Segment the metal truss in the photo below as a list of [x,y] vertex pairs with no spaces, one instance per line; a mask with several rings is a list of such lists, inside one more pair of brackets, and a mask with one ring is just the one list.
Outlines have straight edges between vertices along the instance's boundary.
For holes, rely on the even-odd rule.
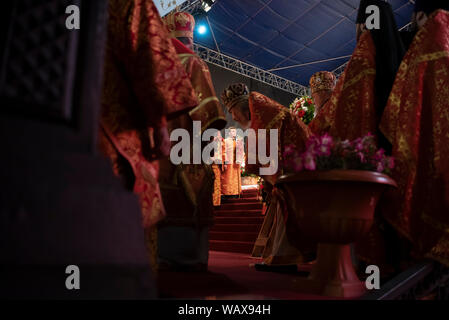
[[[310,94],[310,90],[306,87],[294,82],[281,77],[257,67],[244,62],[198,44],[194,44],[194,49],[200,58],[207,62],[253,79],[298,96],[306,95]],[[201,8],[202,2],[201,0],[190,0],[183,3],[179,8],[180,11],[185,11],[190,13],[194,13]]]
[[349,61],[345,62],[345,63],[334,70],[333,71],[333,72],[338,79],[343,73]]
[[205,61],[223,68],[256,80],[282,90],[298,96],[309,95],[310,93],[308,88],[299,84],[281,77],[257,67],[231,57],[220,53],[216,51],[198,44],[194,44],[194,49],[198,56]]
[[201,8],[202,2],[201,0],[189,0],[185,2],[179,7],[179,11],[188,12],[191,14],[193,13],[200,8]]

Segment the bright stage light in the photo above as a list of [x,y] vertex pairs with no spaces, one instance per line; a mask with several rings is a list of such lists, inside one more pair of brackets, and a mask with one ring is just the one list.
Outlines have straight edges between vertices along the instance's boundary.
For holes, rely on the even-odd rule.
[[207,32],[207,27],[204,25],[199,25],[197,29],[198,33],[198,34],[203,35]]

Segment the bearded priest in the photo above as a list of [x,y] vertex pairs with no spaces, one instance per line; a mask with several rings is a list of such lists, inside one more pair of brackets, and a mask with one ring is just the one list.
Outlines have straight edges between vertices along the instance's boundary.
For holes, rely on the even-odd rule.
[[[266,143],[266,150],[270,150],[269,130],[278,129],[278,137],[277,144],[279,152],[276,156],[279,165],[277,171],[270,175],[261,175],[266,182],[267,191],[270,195],[269,205],[264,222],[253,251],[253,256],[260,256],[264,257],[264,263],[256,265],[257,270],[274,270],[292,267],[296,269],[296,265],[304,261],[304,257],[297,247],[303,248],[304,243],[294,243],[290,241],[296,241],[297,237],[288,237],[287,233],[295,234],[294,223],[289,223],[289,217],[285,204],[283,191],[274,187],[278,177],[282,174],[283,170],[280,166],[283,152],[287,145],[295,145],[299,151],[305,149],[306,142],[311,134],[309,128],[285,107],[271,99],[257,92],[250,92],[247,86],[241,83],[229,85],[222,93],[222,100],[234,119],[245,129],[252,129],[255,133],[258,142]],[[270,164],[263,165],[258,161],[254,164],[249,163],[249,159],[255,159],[255,155],[251,155],[252,150],[248,148],[245,165],[246,171],[260,176],[259,168],[270,166]],[[259,140],[259,129],[267,129],[266,141]]]

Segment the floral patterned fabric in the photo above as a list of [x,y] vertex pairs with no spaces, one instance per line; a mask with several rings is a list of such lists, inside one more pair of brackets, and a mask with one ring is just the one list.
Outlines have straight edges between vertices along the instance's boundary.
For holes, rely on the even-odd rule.
[[330,104],[331,102],[329,99],[322,107],[321,109],[316,115],[312,121],[308,125],[310,130],[316,135],[320,136],[324,134],[329,132],[330,130],[332,120],[329,117]]
[[[167,218],[163,223],[167,225],[190,226],[210,226],[213,222],[213,210],[214,172],[212,166],[205,164],[190,164],[174,165],[168,158],[160,160],[163,170],[160,179],[163,196],[166,200]],[[176,39],[170,39],[176,51],[178,58],[187,74],[193,87],[198,103],[189,113],[176,118],[168,123],[170,132],[179,128],[183,128],[189,131],[193,135],[192,121],[201,121],[201,133],[210,128],[222,129],[226,123],[223,110],[216,96],[209,69],[206,63]]]
[[[139,196],[141,202],[144,227],[151,227],[164,217],[164,213],[158,183],[158,165],[151,151],[153,127],[160,126],[164,117],[184,110],[186,112],[198,103],[196,97],[185,70],[177,58],[176,52],[153,2],[148,0],[110,0],[109,8],[108,38],[106,52],[101,120],[100,144],[112,161],[117,160],[117,152],[128,161],[133,170],[135,181],[133,189]],[[112,144],[114,148],[104,147],[105,144]]]
[[[251,92],[249,99],[249,105],[251,116],[251,127],[256,133],[256,137],[258,141],[258,129],[267,129],[266,149],[268,153],[270,141],[268,129],[278,129],[278,164],[282,163],[282,157],[285,147],[289,145],[295,145],[298,150],[304,150],[306,142],[312,133],[307,126],[301,121],[287,108],[267,97],[257,92]],[[259,175],[259,168],[269,166],[258,164],[249,164],[248,161],[251,155],[247,152],[246,163],[245,167],[248,172],[254,174]],[[278,177],[282,174],[282,169],[279,164],[277,173],[271,176],[262,177],[273,185]]]
[[214,128],[220,130],[224,128],[226,124],[226,118],[215,91],[212,80],[209,68],[205,62],[176,39],[172,39],[172,42],[175,47],[179,57],[190,79],[198,99],[198,105],[188,113],[193,121],[201,121],[201,130],[203,132],[209,128]]
[[148,236],[146,239],[152,265],[156,269],[157,246],[154,226],[164,217],[165,212],[160,193],[158,181],[159,165],[153,152],[153,132],[155,128],[163,126],[166,118],[189,110],[197,104],[197,99],[184,68],[179,61],[170,39],[156,8],[151,0],[109,0],[108,39],[106,45],[102,105],[100,119],[99,146],[101,151],[111,160],[115,173],[128,181],[129,187],[139,196],[142,212],[142,222]]
[[216,206],[220,206],[221,204],[221,173],[222,169],[221,168],[222,166],[217,164],[213,164],[212,167],[214,174],[214,182],[213,201],[213,205]]
[[377,132],[377,125],[379,121],[376,116],[375,103],[376,103],[374,86],[376,74],[375,55],[376,51],[372,37],[370,32],[364,32],[360,38],[349,62],[344,72],[338,81],[330,100],[321,109],[317,116],[309,125],[313,132],[321,135],[327,132],[332,136],[337,138],[353,140],[364,135]]
[[[271,185],[267,189],[273,190],[270,194],[270,204],[267,210],[263,225],[254,246],[253,252],[253,256],[263,256],[265,264],[276,265],[295,264],[303,260],[301,253],[296,247],[292,245],[288,236],[295,233],[295,223],[289,223],[289,218],[293,218],[288,215],[287,208],[283,191],[273,187],[277,179],[283,172],[281,165],[283,162],[283,155],[287,146],[291,145],[295,145],[298,150],[304,150],[308,139],[311,133],[308,127],[301,121],[287,108],[267,97],[257,92],[251,92],[249,98],[249,105],[251,116],[251,128],[257,133],[259,129],[267,129],[266,150],[270,150],[269,129],[278,129],[278,170],[274,175],[261,177]],[[259,168],[267,165],[263,165],[259,163],[249,165],[248,160],[251,155],[248,152],[245,167],[248,172],[259,175]]]
[[381,121],[381,130],[393,145],[393,155],[397,161],[393,176],[399,186],[397,190],[389,192],[382,210],[385,217],[398,231],[412,242],[415,254],[419,257],[426,257],[434,259],[449,266],[449,123],[449,11],[439,10],[430,16],[428,20],[415,37],[401,65]]
[[[231,138],[225,138],[222,145],[223,155],[223,171],[221,174],[221,195],[239,195],[241,192],[241,165],[238,163],[236,163],[237,143],[235,139]],[[226,160],[230,161],[227,165]],[[236,140],[241,143],[241,140]]]

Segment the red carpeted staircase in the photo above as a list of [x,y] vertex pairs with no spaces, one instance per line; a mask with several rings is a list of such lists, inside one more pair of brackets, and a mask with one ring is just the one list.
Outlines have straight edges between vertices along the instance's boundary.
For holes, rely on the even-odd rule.
[[249,190],[243,190],[241,197],[234,199],[227,199],[222,202],[221,206],[215,209],[215,224],[211,229],[209,235],[210,250],[251,254],[255,240],[256,240],[264,218],[262,214],[262,203],[257,199],[258,189],[251,189]]

